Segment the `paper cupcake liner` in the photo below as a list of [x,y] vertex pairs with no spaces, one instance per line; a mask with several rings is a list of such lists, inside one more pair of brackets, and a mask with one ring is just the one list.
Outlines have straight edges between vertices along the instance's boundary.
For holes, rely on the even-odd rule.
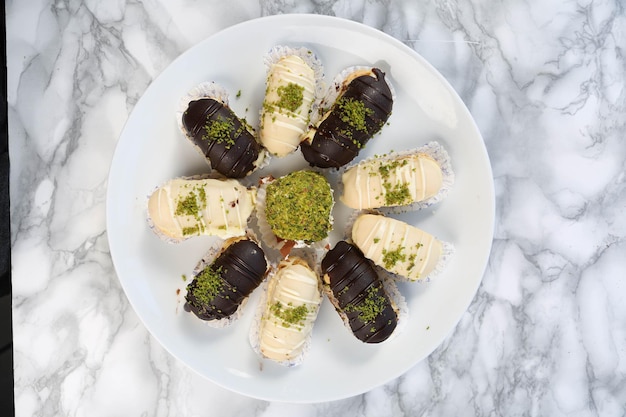
[[376,156],[365,159],[356,163],[345,166],[338,170],[338,189],[339,195],[343,195],[344,191],[344,185],[341,180],[342,176],[347,170],[355,167],[360,164],[372,161],[392,161],[404,157],[421,154],[427,155],[437,162],[441,169],[442,173],[442,185],[438,192],[430,198],[420,201],[398,206],[381,207],[375,208],[383,214],[397,214],[424,209],[438,203],[446,198],[455,181],[455,176],[450,159],[449,155],[443,146],[434,140],[420,147],[401,151],[393,151],[381,156]]
[[[253,350],[259,357],[279,364],[286,367],[292,367],[300,365],[304,360],[310,349],[313,332],[313,327],[309,332],[304,342],[301,352],[295,357],[291,359],[282,361],[278,361],[265,357],[261,351],[260,338],[261,323],[266,310],[270,295],[270,286],[275,285],[274,281],[278,270],[278,264],[273,264],[264,283],[262,285],[262,292],[257,305],[250,329],[249,336],[249,341]],[[316,309],[315,314],[317,316],[321,304],[322,298]]]
[[[214,263],[214,262],[230,245],[242,239],[248,239],[260,244],[254,232],[250,229],[248,229],[245,236],[238,238],[232,238],[225,241],[221,239],[213,243],[195,267],[192,273],[193,279],[207,267]],[[241,303],[235,312],[231,315],[222,319],[206,320],[198,319],[204,322],[208,326],[214,328],[222,328],[230,326],[239,320],[243,314],[249,299],[249,295]],[[259,287],[263,286],[266,279],[265,276]],[[185,297],[186,293],[187,288],[185,286]]]

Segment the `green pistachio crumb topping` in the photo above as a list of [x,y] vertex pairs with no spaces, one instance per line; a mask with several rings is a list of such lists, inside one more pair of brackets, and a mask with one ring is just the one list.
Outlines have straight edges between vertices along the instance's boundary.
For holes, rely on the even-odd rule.
[[355,311],[359,313],[359,318],[365,323],[375,320],[377,316],[381,314],[385,308],[387,304],[385,297],[379,293],[380,287],[370,287],[367,291],[365,299],[360,303],[356,305],[349,304],[343,309],[347,312],[351,312]]
[[209,120],[205,126],[205,135],[203,136],[203,140],[212,141],[225,144],[227,149],[229,149],[236,143],[231,135],[234,130],[234,123],[232,118],[222,119],[220,118],[215,120]]
[[199,234],[201,230],[202,229],[198,226],[193,226],[189,227],[184,227],[182,228],[182,232],[183,236],[187,236]]
[[194,218],[197,222],[197,224],[193,226],[183,227],[182,232],[184,236],[198,234],[204,230],[204,226],[201,221],[202,210],[206,208],[207,202],[207,198],[206,191],[203,186],[186,184],[183,188],[187,189],[191,188],[191,192],[179,198],[176,204],[176,209],[173,215],[180,216],[189,216]]
[[178,216],[182,215],[191,216],[197,216],[200,210],[197,199],[196,194],[192,192],[188,194],[183,198],[179,199],[177,205],[176,210],[174,214]]
[[396,265],[396,263],[406,261],[406,255],[403,251],[403,247],[399,247],[396,249],[391,251],[389,250],[383,249],[383,262],[386,269],[389,269]]
[[336,104],[340,112],[340,119],[345,123],[346,123],[353,128],[359,131],[367,132],[366,117],[373,115],[373,110],[364,106],[364,102],[354,99],[341,97]]
[[198,304],[197,307],[204,307],[212,301],[219,293],[222,289],[224,282],[221,277],[223,272],[222,268],[220,267],[214,270],[210,265],[200,272],[188,286],[188,289],[193,295]]
[[331,228],[331,222],[330,217],[333,201],[330,187],[326,179],[320,174],[310,171],[296,171],[269,184],[266,189],[266,205],[265,212],[267,221],[275,235],[285,240],[302,240],[308,242],[315,242],[326,238]]
[[275,103],[278,107],[286,109],[292,112],[294,112],[302,105],[303,101],[303,97],[304,87],[298,85],[294,83],[289,83],[285,86],[281,86],[277,89],[277,93],[280,98],[278,102]]
[[270,309],[272,313],[282,321],[282,326],[287,328],[293,326],[303,326],[306,317],[308,312],[307,306],[305,304],[295,307],[293,307],[292,303],[288,303],[288,306],[284,306],[278,301],[271,305]]
[[403,182],[397,183],[393,185],[388,182],[384,182],[383,185],[386,191],[385,196],[385,201],[386,205],[390,206],[394,206],[406,204],[411,202],[411,196],[408,184]]

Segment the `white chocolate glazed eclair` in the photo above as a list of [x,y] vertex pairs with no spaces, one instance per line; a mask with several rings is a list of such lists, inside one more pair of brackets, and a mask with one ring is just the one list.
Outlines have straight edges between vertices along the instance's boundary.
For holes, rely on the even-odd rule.
[[267,78],[265,98],[261,115],[260,131],[259,135],[261,144],[271,153],[278,156],[284,156],[296,150],[308,125],[309,115],[315,96],[315,86],[316,82],[314,71],[303,59],[295,55],[290,55],[282,58],[272,65]]
[[270,278],[267,290],[267,299],[259,326],[259,351],[266,358],[289,365],[296,364],[305,352],[322,299],[321,284],[317,275],[303,259],[296,257],[291,257],[280,262],[277,272]]
[[255,206],[256,194],[256,189],[248,189],[233,179],[189,179],[179,178],[168,181],[153,192],[148,201],[148,219],[156,233],[173,240],[182,240],[192,236],[203,235],[212,235],[224,238],[244,236],[247,226],[247,221]]
[[423,153],[418,153],[390,159],[380,157],[366,160],[346,170],[342,175],[343,193],[339,199],[349,207],[356,209],[368,209],[384,207],[402,206],[425,200],[435,195],[441,188],[443,181],[442,171],[438,163],[428,155]]
[[428,276],[436,267],[443,253],[443,244],[433,236],[417,228],[398,220],[380,215],[370,214],[363,214],[358,217],[352,226],[352,240],[366,256],[376,264],[395,274],[402,276],[410,280],[417,280]]

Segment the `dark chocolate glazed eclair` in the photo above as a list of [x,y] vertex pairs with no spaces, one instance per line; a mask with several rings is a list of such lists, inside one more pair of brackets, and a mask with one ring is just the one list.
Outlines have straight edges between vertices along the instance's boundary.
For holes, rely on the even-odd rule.
[[260,157],[261,147],[247,127],[234,113],[230,108],[219,101],[211,98],[204,98],[190,102],[182,117],[182,122],[190,139],[208,159],[213,169],[225,176],[231,178],[242,178],[249,174],[257,167]]
[[379,343],[390,337],[397,325],[398,315],[380,279],[372,264],[357,247],[341,240],[334,248],[327,253],[321,263],[324,285],[329,298],[336,308],[342,319],[348,323],[355,337],[366,343]]
[[201,319],[209,321],[224,319],[234,314],[253,290],[257,288],[264,279],[267,269],[267,263],[263,250],[253,241],[246,238],[234,238],[227,241],[221,253],[211,264],[198,271],[193,280],[187,287],[186,303],[185,308]]
[[341,86],[339,95],[329,111],[324,115],[320,123],[309,130],[301,144],[301,149],[305,158],[311,165],[323,168],[338,168],[353,160],[369,139],[381,129],[391,114],[393,102],[393,95],[389,86],[385,80],[385,75],[378,67],[364,70],[356,70],[346,78]]

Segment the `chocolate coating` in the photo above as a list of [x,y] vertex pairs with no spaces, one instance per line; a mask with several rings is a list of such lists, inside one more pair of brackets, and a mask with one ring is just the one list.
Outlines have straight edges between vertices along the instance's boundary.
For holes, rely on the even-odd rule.
[[267,265],[263,250],[256,243],[250,240],[245,239],[234,242],[223,251],[208,268],[216,272],[221,269],[219,290],[216,296],[207,303],[201,300],[207,298],[197,293],[199,289],[195,278],[187,287],[186,304],[185,308],[191,311],[202,320],[218,320],[232,315],[239,307],[244,299],[249,296],[252,291],[260,285],[266,273]]
[[[199,147],[214,169],[227,177],[234,178],[242,178],[253,171],[261,149],[259,144],[232,110],[220,102],[209,98],[189,102],[188,108],[184,113],[182,119],[183,124],[192,142]],[[229,134],[231,144],[220,142],[208,137],[205,127],[212,120],[233,121]]]
[[318,126],[311,142],[305,140],[301,144],[301,149],[305,158],[311,165],[324,168],[341,167],[354,159],[369,139],[381,129],[391,114],[393,102],[391,89],[384,79],[385,75],[379,68],[373,68],[372,73],[376,76],[364,75],[354,78],[346,87],[340,98],[357,100],[363,103],[368,113],[365,118],[365,125],[363,130],[355,129],[348,121],[342,120],[342,113],[336,102],[327,115]]
[[[344,241],[339,241],[335,247],[326,254],[321,264],[325,285],[329,286],[336,301],[341,314],[345,314],[348,320],[351,329],[355,337],[366,343],[378,343],[387,339],[393,332],[397,325],[397,315],[392,305],[379,277],[372,264],[357,247]],[[381,297],[380,303],[384,306],[372,320],[364,321],[359,307],[366,303],[368,296],[371,291]]]

